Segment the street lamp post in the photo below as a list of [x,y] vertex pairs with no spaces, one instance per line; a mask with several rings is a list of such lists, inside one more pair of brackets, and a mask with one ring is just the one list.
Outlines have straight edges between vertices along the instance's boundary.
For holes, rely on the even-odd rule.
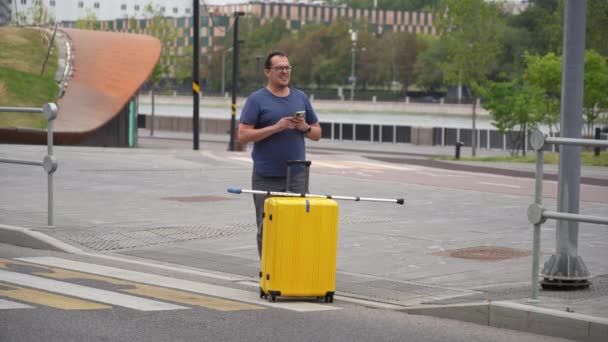
[[233,63],[232,86],[232,95],[231,114],[230,137],[229,147],[229,151],[235,151],[236,117],[236,96],[238,69],[238,58],[239,50],[238,31],[238,27],[239,17],[244,15],[244,12],[234,12],[234,22],[233,49]]
[[193,150],[199,150],[199,106],[200,102],[199,69],[200,45],[200,13],[199,0],[193,0],[193,66],[192,78],[193,102],[193,117],[192,121],[193,137]]
[[351,30],[348,31],[351,33],[352,49],[351,75],[350,75],[349,80],[351,83],[350,101],[354,101],[354,93],[356,84],[355,67],[355,57],[356,47],[357,35],[357,31],[351,29]]

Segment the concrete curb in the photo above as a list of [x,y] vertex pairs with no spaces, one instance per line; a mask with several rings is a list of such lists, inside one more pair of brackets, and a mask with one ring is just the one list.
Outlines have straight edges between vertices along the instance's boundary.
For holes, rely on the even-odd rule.
[[411,314],[431,316],[462,321],[499,328],[503,328],[556,337],[584,341],[600,342],[608,340],[608,319],[538,307],[530,305],[502,301],[500,302],[484,302],[448,305],[434,305],[410,307],[399,311]]
[[56,251],[76,254],[83,253],[80,249],[56,239],[38,231],[32,229],[12,226],[4,225],[0,224],[0,242],[3,243],[25,247],[35,249],[39,249]]

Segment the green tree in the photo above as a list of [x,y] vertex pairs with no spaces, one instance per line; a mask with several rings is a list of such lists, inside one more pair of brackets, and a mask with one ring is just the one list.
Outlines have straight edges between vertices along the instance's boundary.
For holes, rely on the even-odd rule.
[[551,52],[543,56],[533,55],[527,55],[524,57],[526,64],[526,70],[524,75],[524,79],[527,83],[540,89],[543,94],[544,110],[540,118],[542,123],[548,125],[551,133],[559,131],[561,87],[561,80],[562,58]]
[[525,137],[528,131],[537,127],[544,109],[543,102],[543,91],[539,87],[526,83],[519,79],[516,80],[503,82],[488,82],[485,87],[480,90],[484,100],[482,107],[489,111],[492,119],[492,124],[498,129],[500,133],[506,135],[510,139],[509,143],[511,155],[518,155],[521,150],[524,156],[526,152],[525,145]]
[[143,14],[145,19],[139,20],[132,17],[129,20],[129,26],[131,31],[138,34],[147,34],[160,40],[162,47],[160,58],[151,76],[151,80],[157,87],[163,78],[175,76],[171,67],[177,55],[171,52],[171,46],[175,45],[175,40],[177,35],[171,24],[170,19],[163,17],[159,6],[149,4],[143,7]]
[[440,66],[443,60],[447,59],[447,48],[445,40],[437,37],[427,36],[419,36],[418,38],[420,50],[415,67],[416,85],[420,88],[427,91],[440,91],[443,83],[443,73]]
[[488,2],[481,0],[442,0],[436,14],[436,23],[446,42],[448,51],[447,60],[440,65],[444,75],[444,82],[448,85],[462,84],[468,86],[473,95],[472,122],[473,131],[472,148],[472,156],[476,155],[476,104],[482,84],[486,82],[494,67],[502,46],[503,26],[499,19],[499,14],[501,10],[500,3]]
[[380,43],[381,48],[377,53],[377,62],[384,68],[378,71],[385,71],[378,74],[381,78],[378,81],[390,86],[393,82],[399,82],[402,86],[405,93],[408,87],[415,82],[415,67],[418,54],[420,47],[415,35],[407,32],[390,32],[385,34],[380,38],[376,38]]
[[101,28],[101,24],[96,15],[92,10],[88,9],[86,9],[86,13],[85,17],[76,21],[76,28],[80,29],[91,30],[98,30]]
[[608,37],[608,1],[604,0],[587,0],[586,34],[586,48],[594,50],[603,56],[608,56],[608,45],[606,41]]
[[585,54],[584,77],[584,88],[583,111],[585,121],[587,125],[587,135],[593,134],[593,129],[594,125],[601,117],[602,113],[606,113],[608,109],[608,67],[607,60],[594,50],[586,50]]

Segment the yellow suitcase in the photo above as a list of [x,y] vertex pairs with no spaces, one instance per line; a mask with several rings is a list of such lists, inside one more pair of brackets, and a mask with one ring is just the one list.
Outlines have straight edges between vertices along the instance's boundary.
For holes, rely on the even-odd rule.
[[286,197],[268,197],[264,205],[264,215],[261,266],[260,296],[275,301],[277,296],[296,297],[313,297],[324,298],[325,302],[332,302],[335,291],[336,257],[338,233],[338,203],[332,199],[318,198]]

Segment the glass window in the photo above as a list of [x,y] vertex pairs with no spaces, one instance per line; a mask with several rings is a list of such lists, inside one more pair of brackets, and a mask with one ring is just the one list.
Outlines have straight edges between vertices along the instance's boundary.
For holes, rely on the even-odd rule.
[[185,13],[190,14],[191,13],[191,9],[190,8],[186,8],[185,11]]
[[123,10],[123,11],[127,9],[127,5],[126,4],[122,4],[121,6],[121,10]]
[[177,14],[178,12],[178,8],[176,7],[173,8],[173,13]]
[[134,8],[135,11],[139,11],[140,7],[139,5],[135,5]]
[[160,12],[163,13],[167,10],[166,9],[163,5],[161,8],[160,6]]
[[21,0],[21,4],[24,5],[28,4],[27,3],[27,1],[25,0]]
[[101,8],[100,7],[100,3],[99,2],[95,2],[94,4],[94,8],[97,9]]
[[51,0],[50,2],[50,6],[53,7],[57,6],[56,5],[56,1],[55,0]]
[[78,8],[83,8],[83,1],[79,1],[78,4]]

